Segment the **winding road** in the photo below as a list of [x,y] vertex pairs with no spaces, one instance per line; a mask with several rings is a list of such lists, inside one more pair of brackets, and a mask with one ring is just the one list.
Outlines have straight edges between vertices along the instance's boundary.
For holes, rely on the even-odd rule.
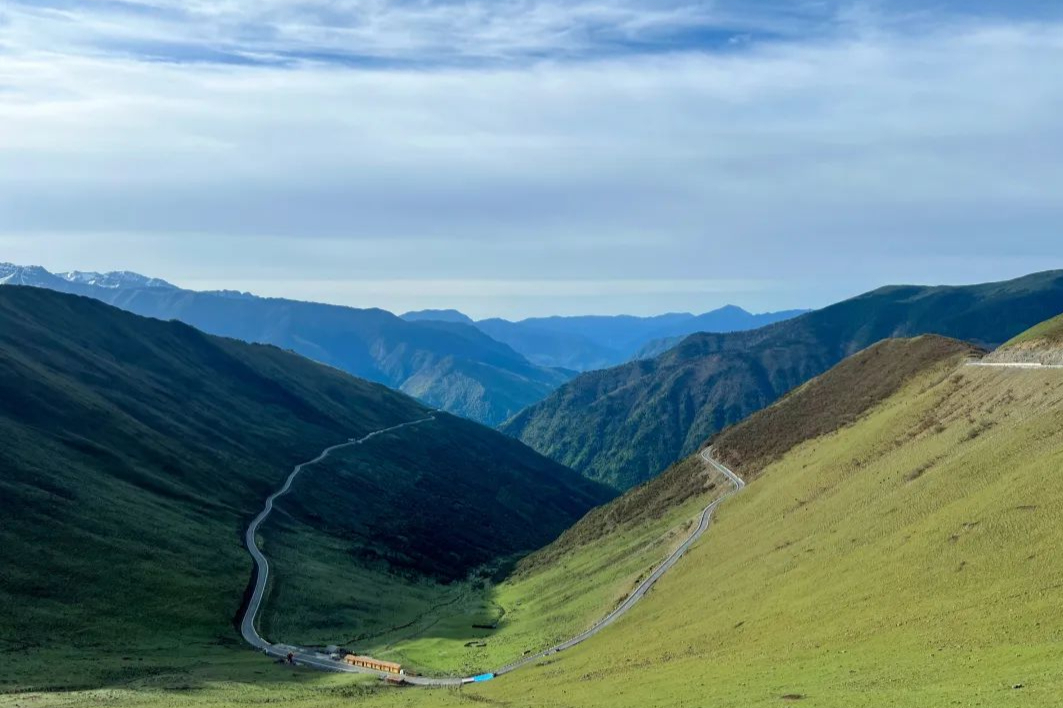
[[1006,362],[997,362],[971,361],[967,363],[968,366],[979,367],[1012,368],[1030,370],[1042,370],[1063,369],[1063,365],[1034,363]]
[[[292,654],[297,664],[334,672],[361,673],[383,676],[387,674],[358,667],[352,667],[323,653],[296,646],[270,643],[260,635],[255,625],[264,598],[269,576],[269,563],[257,544],[256,536],[261,525],[270,515],[278,498],[289,492],[294,481],[305,468],[318,464],[334,452],[346,448],[360,445],[377,436],[434,420],[434,415],[422,419],[404,423],[373,432],[361,438],[327,448],[313,460],[297,465],[289,475],[280,489],[267,498],[263,509],[250,524],[245,533],[245,544],[254,561],[256,572],[253,591],[241,621],[241,635],[251,646],[274,658],[283,659]],[[406,677],[407,682],[429,686],[447,686],[460,685],[463,680],[446,678],[434,679],[418,677]]]
[[[373,432],[360,439],[329,447],[314,459],[296,466],[280,489],[268,498],[263,509],[249,526],[245,534],[245,543],[254,560],[256,573],[253,591],[241,621],[241,635],[251,646],[274,658],[283,659],[290,653],[297,664],[334,672],[367,674],[384,677],[388,674],[369,669],[350,666],[324,653],[293,645],[273,644],[261,637],[255,625],[264,598],[269,576],[269,563],[257,544],[256,535],[261,525],[271,513],[277,499],[289,491],[295,478],[306,468],[322,461],[335,451],[361,444],[379,435],[432,421],[434,415],[423,419],[405,423]],[[707,530],[717,509],[722,502],[745,487],[744,481],[712,456],[712,447],[702,450],[700,456],[707,464],[726,477],[733,486],[731,491],[713,501],[701,512],[699,524],[692,534],[660,565],[615,609],[587,630],[562,643],[507,665],[493,672],[465,678],[447,677],[404,676],[406,683],[427,687],[449,687],[491,679],[517,670],[555,653],[569,649],[587,640],[618,620],[645,596],[657,581],[678,562]]]
[[734,486],[733,490],[715,500],[702,511],[699,524],[690,537],[659,566],[612,612],[586,631],[558,645],[510,664],[496,671],[495,675],[502,675],[523,667],[546,656],[569,649],[587,640],[618,620],[643,598],[658,580],[677,563],[707,530],[716,510],[722,502],[745,487],[745,482],[739,477],[712,457],[712,447],[703,450],[700,457],[712,467],[724,475]]

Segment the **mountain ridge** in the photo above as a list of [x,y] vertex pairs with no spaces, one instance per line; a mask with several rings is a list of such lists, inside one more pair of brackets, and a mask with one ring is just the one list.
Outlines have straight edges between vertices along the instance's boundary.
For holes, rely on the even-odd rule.
[[508,344],[536,363],[584,371],[606,368],[646,356],[646,348],[656,344],[660,352],[669,347],[660,344],[673,345],[684,337],[697,332],[728,332],[749,330],[804,314],[807,310],[792,310],[754,314],[736,305],[727,305],[698,315],[690,313],[668,313],[647,318],[628,315],[551,317],[529,318],[515,322],[498,318],[477,321],[476,325],[493,337]]
[[455,322],[473,325],[475,324],[474,320],[458,310],[450,309],[425,309],[427,310],[411,311],[407,312],[400,315],[401,318],[408,321],[432,321]]
[[1048,271],[1009,281],[971,286],[888,286],[799,317],[747,332],[724,334],[698,333],[685,338],[675,347],[653,358],[581,375],[502,425],[501,429],[596,480],[624,489],[646,480],[695,449],[706,438],[762,408],[851,355],[883,339],[935,333],[992,348],[1063,309],[1063,271]]
[[1063,366],[1063,315],[1059,315],[1026,331],[1007,342],[984,360],[988,363],[1006,363],[1037,364],[1051,366]]
[[429,404],[492,426],[541,398],[570,377],[567,372],[534,365],[517,352],[469,325],[438,326],[432,322],[407,322],[382,309],[360,309],[279,298],[263,298],[233,291],[198,292],[159,284],[165,281],[127,273],[92,274],[67,280],[37,266],[25,267],[1,264],[0,283],[30,285],[94,298],[142,316],[183,321],[206,332],[250,342],[273,344],[354,374],[417,395]]

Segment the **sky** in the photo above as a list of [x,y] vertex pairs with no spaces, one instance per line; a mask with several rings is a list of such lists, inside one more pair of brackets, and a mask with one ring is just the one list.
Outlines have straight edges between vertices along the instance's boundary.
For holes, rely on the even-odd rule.
[[63,270],[134,270],[195,289],[223,288],[397,311],[455,307],[477,317],[706,311],[730,302],[757,311],[820,306],[889,283],[980,283],[1063,266],[1063,2],[1045,0],[5,0],[0,6],[0,260]]

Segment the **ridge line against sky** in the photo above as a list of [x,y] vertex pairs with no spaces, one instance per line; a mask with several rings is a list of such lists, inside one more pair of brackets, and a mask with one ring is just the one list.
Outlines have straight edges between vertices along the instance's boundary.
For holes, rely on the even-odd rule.
[[491,2],[327,0],[10,0],[0,10],[0,260],[41,264],[52,270],[135,270],[193,287],[222,287],[397,311],[453,307],[477,316],[705,311],[732,301],[756,312],[823,305],[889,282],[982,282],[1062,266],[1063,88],[1054,68],[1063,65],[1063,4],[1042,1],[720,2],[649,1]]

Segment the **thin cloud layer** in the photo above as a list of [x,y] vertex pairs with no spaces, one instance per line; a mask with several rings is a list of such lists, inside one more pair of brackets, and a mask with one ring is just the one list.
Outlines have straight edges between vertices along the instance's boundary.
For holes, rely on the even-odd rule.
[[7,42],[32,47],[43,38],[55,40],[69,49],[87,53],[122,54],[147,60],[183,62],[277,63],[301,61],[358,65],[474,61],[506,61],[680,49],[742,42],[754,36],[770,37],[801,34],[845,20],[846,13],[823,2],[712,2],[684,0],[442,0],[222,0],[114,0],[104,1],[48,0],[14,0],[3,13]]
[[[933,13],[894,2],[862,5],[657,2],[540,3],[372,2],[57,2],[14,3],[0,12],[0,260],[30,260],[59,268],[137,268],[174,281],[268,283],[270,294],[299,296],[315,280],[319,299],[392,307],[459,305],[486,314],[535,314],[563,309],[708,309],[729,299],[712,283],[730,283],[740,303],[761,308],[812,305],[894,279],[978,280],[1061,263],[1063,88],[1052,67],[1063,65],[1063,26],[1035,3],[1015,5],[1007,16],[980,12],[976,3]],[[533,295],[542,280],[564,281],[553,301]],[[343,279],[379,280],[382,301]],[[481,299],[466,283],[492,283]],[[690,286],[646,289],[671,279]],[[610,282],[598,298],[587,288]]]
[[572,58],[732,47],[772,40],[800,41],[874,29],[928,27],[945,20],[991,16],[1020,17],[1058,16],[1061,10],[1048,0],[1020,0],[1006,5],[982,0],[943,0],[930,6],[915,0],[854,1],[848,0],[405,0],[10,0],[0,12],[0,36],[7,48],[55,47],[64,52],[122,56],[153,61],[258,64],[305,62],[361,66],[408,64],[420,66],[452,62],[518,62],[548,58]]

